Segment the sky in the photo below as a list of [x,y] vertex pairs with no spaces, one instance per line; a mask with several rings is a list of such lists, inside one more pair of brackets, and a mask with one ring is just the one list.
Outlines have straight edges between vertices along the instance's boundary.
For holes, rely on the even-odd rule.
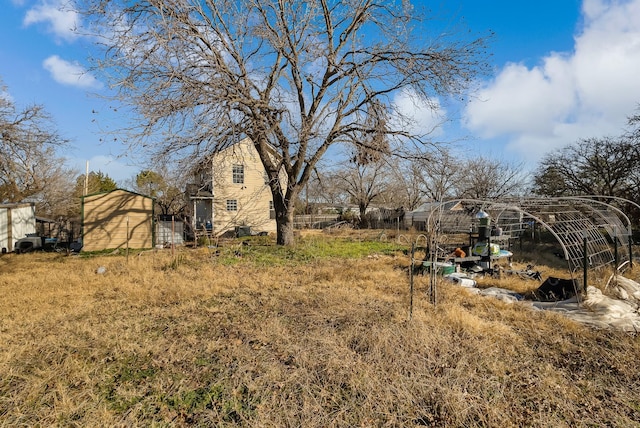
[[[475,34],[495,33],[489,44],[491,71],[476,82],[468,103],[454,113],[443,106],[440,113],[450,118],[435,134],[443,140],[461,137],[465,153],[495,156],[532,166],[545,154],[583,138],[620,135],[624,131],[628,117],[637,112],[640,97],[640,0],[547,0],[525,1],[503,0],[437,0],[423,4],[447,14],[453,23],[461,23]],[[71,30],[82,24],[73,13],[61,11],[60,5],[66,0],[0,0],[2,7],[0,17],[0,78],[7,87],[7,93],[18,107],[35,103],[42,105],[53,116],[58,132],[72,143],[62,154],[78,173],[83,173],[87,161],[91,170],[104,172],[121,184],[145,167],[139,153],[125,153],[125,146],[107,133],[119,119],[110,104],[98,95],[108,93],[106,85],[86,70],[88,57],[94,50],[91,42]],[[434,119],[427,115],[415,119],[426,127]]]

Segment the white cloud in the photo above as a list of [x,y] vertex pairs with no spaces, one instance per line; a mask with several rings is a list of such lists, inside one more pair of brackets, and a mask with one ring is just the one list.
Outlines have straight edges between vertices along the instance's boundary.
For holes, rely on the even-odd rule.
[[565,119],[575,103],[573,84],[568,73],[566,61],[555,54],[547,58],[543,66],[529,69],[520,64],[509,64],[503,69],[490,86],[480,91],[477,99],[470,103],[467,112],[467,125],[485,138],[492,138],[503,134],[528,132],[548,133],[553,122]]
[[400,129],[404,129],[413,134],[418,135],[431,135],[433,136],[442,134],[442,125],[446,120],[447,112],[437,99],[434,98],[426,100],[410,90],[404,90],[393,98],[393,105],[404,118],[397,117],[394,121],[393,126]]
[[66,85],[82,88],[100,88],[102,85],[94,76],[87,72],[85,70],[81,65],[76,62],[69,62],[62,59],[56,55],[53,55],[44,60],[43,66],[51,75],[56,82]]
[[72,41],[78,37],[75,29],[79,26],[80,20],[79,15],[74,11],[65,6],[61,0],[51,2],[45,1],[39,3],[27,11],[23,21],[23,25],[28,26],[34,24],[44,23],[47,27],[47,30],[58,38],[67,41]]
[[482,138],[509,137],[508,148],[528,157],[538,158],[551,150],[584,137],[598,137],[606,135],[621,135],[628,116],[634,112],[640,100],[640,80],[636,77],[640,66],[640,0],[584,0],[582,10],[584,24],[580,33],[576,34],[573,52],[563,54],[551,52],[535,67],[529,68],[521,64],[508,64],[479,91],[478,99],[471,101],[466,110],[466,126]]

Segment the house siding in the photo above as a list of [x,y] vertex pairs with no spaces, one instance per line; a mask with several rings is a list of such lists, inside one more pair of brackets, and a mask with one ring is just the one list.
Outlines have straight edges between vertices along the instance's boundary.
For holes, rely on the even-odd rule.
[[[220,234],[239,226],[250,226],[253,232],[265,231],[270,232],[276,232],[276,222],[270,215],[271,190],[265,180],[265,172],[258,154],[251,140],[246,138],[215,156],[212,164],[214,197],[214,233]],[[234,183],[233,176],[234,165],[244,165],[244,183]],[[227,211],[227,201],[237,201],[237,211]]]

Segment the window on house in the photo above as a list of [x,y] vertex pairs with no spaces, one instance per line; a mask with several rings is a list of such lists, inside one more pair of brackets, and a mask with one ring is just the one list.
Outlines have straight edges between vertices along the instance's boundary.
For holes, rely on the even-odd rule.
[[227,211],[237,211],[238,209],[238,207],[237,200],[226,200],[226,207]]
[[234,184],[244,184],[244,165],[233,165],[232,169],[233,181]]
[[269,201],[269,218],[272,219],[272,220],[276,218],[275,212],[274,205],[273,201]]

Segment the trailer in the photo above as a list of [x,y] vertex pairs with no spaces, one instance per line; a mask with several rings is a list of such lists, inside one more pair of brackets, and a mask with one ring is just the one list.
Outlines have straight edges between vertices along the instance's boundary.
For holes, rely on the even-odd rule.
[[0,247],[3,253],[11,252],[15,250],[17,241],[22,238],[36,235],[36,227],[35,204],[31,203],[16,203],[14,204],[0,204]]

